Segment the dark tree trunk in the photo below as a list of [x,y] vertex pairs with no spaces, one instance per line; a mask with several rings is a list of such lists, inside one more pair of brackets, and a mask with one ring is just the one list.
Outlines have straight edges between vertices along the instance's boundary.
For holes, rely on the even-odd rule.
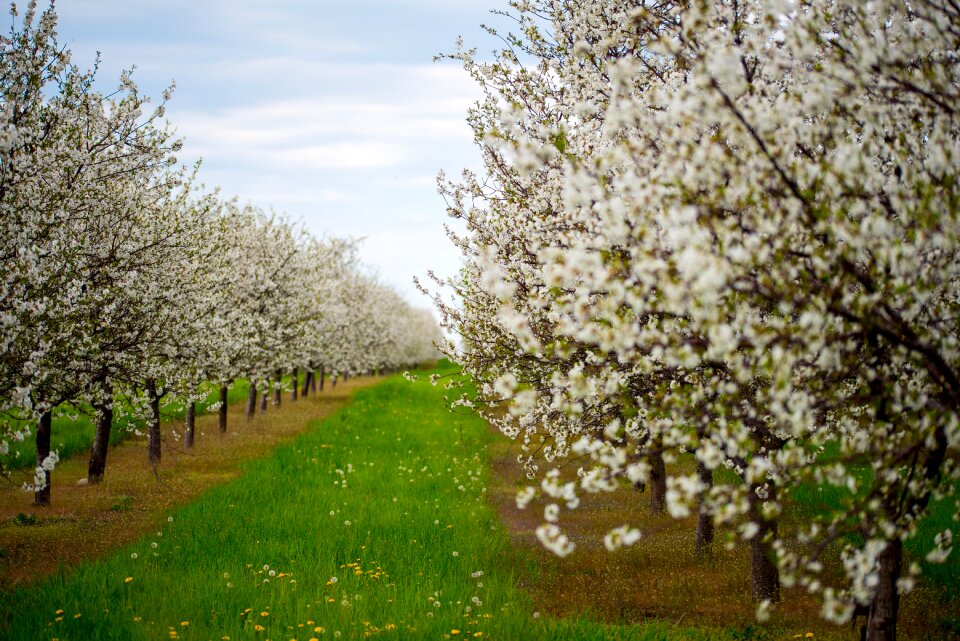
[[317,392],[317,380],[316,371],[312,370],[310,374],[311,390],[315,395]]
[[[750,560],[752,597],[756,602],[768,600],[774,603],[780,603],[780,587],[779,574],[774,560],[775,556],[770,542],[777,536],[777,520],[764,520],[762,510],[763,503],[775,500],[775,487],[771,481],[767,481],[764,485],[751,485],[749,498],[750,504],[750,515],[752,520],[759,525],[759,531],[750,541]],[[767,493],[767,498],[762,500],[756,491],[763,487]]]
[[[52,411],[42,413],[39,419],[35,438],[36,440],[36,464],[37,468],[41,468],[43,462],[50,453],[50,449],[52,425]],[[44,483],[44,488],[35,490],[35,505],[40,506],[45,506],[50,504],[51,492],[51,475],[49,471],[43,471]]]
[[713,484],[713,472],[705,465],[701,462],[697,463],[697,474],[700,481],[706,487],[698,500],[698,517],[695,541],[695,552],[697,557],[702,557],[709,553],[714,537],[714,525],[712,515],[706,512],[704,505],[704,498],[709,491]]
[[349,375],[347,372],[344,372],[343,375],[343,380],[345,384],[348,381]]
[[325,375],[325,370],[322,366],[319,371],[319,391],[322,392],[324,391]]
[[650,505],[651,513],[657,515],[664,513],[666,508],[666,477],[665,466],[663,456],[662,437],[657,437],[651,442],[647,457],[650,468],[650,477],[651,501]]
[[228,386],[224,385],[220,389],[219,424],[219,429],[221,433],[225,433],[227,429],[228,396]]
[[282,371],[278,369],[276,373],[276,377],[275,382],[273,396],[273,404],[276,406],[281,406],[282,394],[281,386],[282,382]]
[[299,376],[299,372],[298,368],[293,368],[291,378],[292,378],[291,393],[291,400],[296,401],[298,398]]
[[257,391],[255,382],[251,378],[249,385],[248,397],[245,416],[249,420],[254,416],[256,409]]
[[301,396],[305,398],[308,396],[310,389],[310,380],[312,375],[312,371],[308,369],[305,372],[303,383],[301,391]]
[[150,416],[148,422],[148,458],[150,465],[155,468],[160,463],[161,459],[160,420],[160,398],[155,383],[151,382],[147,386],[147,393],[150,410]]
[[262,383],[262,390],[260,396],[260,409],[261,413],[266,412],[268,404],[268,400],[269,384],[268,380]]
[[101,482],[104,476],[110,436],[112,428],[113,412],[112,406],[113,400],[112,386],[104,383],[103,388],[105,399],[102,403],[94,404],[96,415],[95,434],[88,465],[88,484],[96,484]]
[[195,436],[195,425],[196,407],[195,403],[192,399],[188,399],[185,410],[184,431],[184,442],[185,448],[189,449],[193,447]]
[[338,377],[338,373],[334,373],[331,378],[331,389],[335,388],[337,384]]
[[881,553],[878,559],[879,567],[879,581],[875,595],[869,607],[867,618],[866,641],[896,641],[896,625],[898,616],[899,598],[897,587],[897,581],[901,575],[902,557],[902,543],[899,538],[888,542],[886,549]]

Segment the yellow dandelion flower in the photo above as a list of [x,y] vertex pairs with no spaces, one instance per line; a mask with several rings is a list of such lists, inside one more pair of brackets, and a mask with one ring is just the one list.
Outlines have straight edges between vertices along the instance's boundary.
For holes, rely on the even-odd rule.
[[314,625],[315,622],[313,620],[309,620],[305,623],[307,623],[307,625]]
[[331,603],[335,602],[335,598],[331,597],[327,597],[326,601],[329,603]]
[[460,634],[460,630],[456,629],[452,629],[451,631],[451,635],[458,635]]
[[133,619],[134,622],[139,622],[143,619],[139,616],[134,616]]
[[81,618],[82,614],[78,613],[76,614],[75,614],[73,618],[76,619],[77,619]]
[[479,631],[473,634],[474,637],[478,638],[483,636],[483,632]]
[[255,631],[259,631],[258,632],[265,630],[265,627],[259,624],[256,624],[254,627]]
[[134,580],[133,577],[126,577],[124,581],[125,583],[129,583],[133,581]]
[[57,622],[61,622],[63,619],[62,615],[55,618],[56,623]]
[[181,621],[180,624],[181,627],[185,627],[189,626],[189,622],[187,621]]
[[313,631],[317,633],[322,634],[326,631],[325,630],[323,627],[318,626],[316,627],[315,627]]
[[60,615],[64,614],[64,610],[60,609],[57,609],[55,613],[56,615]]
[[267,617],[269,616],[269,612],[263,611],[259,613],[261,617]]

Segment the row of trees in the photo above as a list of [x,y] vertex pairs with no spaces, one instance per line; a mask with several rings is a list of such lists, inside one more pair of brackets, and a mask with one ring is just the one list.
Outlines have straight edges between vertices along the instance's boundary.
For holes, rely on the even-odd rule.
[[197,168],[182,167],[174,156],[181,147],[163,113],[171,91],[154,107],[125,73],[116,91],[106,96],[94,88],[95,70],[80,70],[57,40],[54,8],[39,13],[32,0],[20,18],[12,7],[13,28],[0,42],[0,387],[0,411],[6,418],[0,437],[0,449],[7,452],[10,440],[35,435],[37,447],[36,503],[49,503],[49,478],[58,456],[49,449],[53,410],[67,404],[96,415],[96,435],[90,462],[89,482],[103,478],[116,398],[146,421],[151,465],[160,461],[160,406],[166,397],[187,401],[187,441],[191,443],[195,401],[210,394],[210,386],[221,389],[221,430],[225,430],[227,388],[235,378],[250,379],[252,394],[280,384],[281,376],[324,369],[334,374],[404,366],[433,357],[439,330],[428,311],[411,308],[401,297],[366,273],[358,261],[356,240],[314,237],[282,217],[208,193],[197,183]]
[[[468,117],[483,155],[485,175],[440,182],[452,216],[465,222],[467,232],[452,236],[467,261],[460,276],[444,283],[461,301],[454,307],[435,297],[446,326],[463,337],[447,350],[479,384],[478,399],[460,399],[483,410],[508,403],[509,413],[489,415],[503,432],[522,441],[530,473],[546,475],[517,499],[524,504],[537,493],[549,498],[539,539],[559,555],[574,549],[557,524],[562,507],[575,508],[582,495],[613,490],[626,482],[649,486],[653,510],[679,517],[698,513],[696,549],[707,551],[717,525],[749,544],[753,592],[761,614],[780,599],[780,585],[798,585],[823,598],[823,616],[839,623],[867,610],[866,638],[895,639],[899,595],[911,589],[920,565],[905,567],[903,549],[933,500],[955,492],[960,474],[960,121],[960,16],[955,3],[823,0],[786,3],[773,0],[517,0],[512,3],[521,36],[502,35],[507,45],[491,62],[479,62],[469,49],[455,54],[487,95]],[[839,498],[811,518],[780,520],[796,491],[832,486]],[[535,450],[549,462],[580,459],[578,479],[539,469]],[[927,561],[942,562],[951,554],[952,531],[940,532]],[[628,523],[606,536],[610,549],[637,539]],[[824,570],[824,554],[839,547],[844,563],[839,576]],[[719,467],[731,469],[740,482],[714,481]]]

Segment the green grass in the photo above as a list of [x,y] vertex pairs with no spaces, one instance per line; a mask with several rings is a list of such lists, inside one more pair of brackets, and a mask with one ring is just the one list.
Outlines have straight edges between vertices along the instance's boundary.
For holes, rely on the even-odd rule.
[[528,595],[516,585],[536,579],[537,567],[523,551],[514,548],[484,496],[488,476],[485,446],[492,437],[477,416],[450,414],[442,400],[443,392],[426,382],[413,384],[396,377],[357,393],[349,406],[267,457],[251,464],[239,480],[211,491],[201,499],[173,513],[163,529],[105,558],[6,596],[0,604],[0,637],[7,639],[155,639],[176,637],[183,639],[356,639],[373,636],[391,639],[712,639],[717,633],[662,624],[615,628],[581,620],[552,621],[535,615]]
[[[93,444],[94,430],[92,413],[89,408],[65,405],[55,409],[51,429],[51,449],[57,451],[62,460],[81,452],[88,452]],[[0,458],[0,468],[7,470],[15,470],[35,467],[36,448],[31,425],[31,436],[21,442],[13,442],[7,455]],[[143,421],[135,419],[121,411],[116,414],[110,440],[111,445],[116,445],[139,429],[144,428]],[[184,417],[184,403],[178,399],[163,403],[161,409],[162,419],[182,421]],[[228,393],[228,404],[245,400],[250,389],[248,381],[241,379],[234,382]],[[205,398],[197,404],[197,415],[207,412],[209,407],[219,401],[219,390],[211,387]],[[119,407],[129,407],[123,398],[118,397],[116,401]],[[286,376],[283,383],[289,383],[290,377]]]

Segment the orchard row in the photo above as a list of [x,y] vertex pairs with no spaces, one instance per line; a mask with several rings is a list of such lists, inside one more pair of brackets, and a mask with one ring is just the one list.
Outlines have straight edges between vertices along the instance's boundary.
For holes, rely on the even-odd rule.
[[[650,487],[653,510],[698,517],[696,549],[708,553],[716,527],[750,548],[753,593],[761,617],[780,600],[780,585],[801,587],[822,598],[824,617],[840,623],[864,612],[868,640],[895,639],[899,597],[914,586],[922,564],[949,559],[956,526],[938,531],[925,559],[906,559],[903,551],[933,502],[955,493],[960,472],[960,173],[960,15],[952,3],[824,0],[571,1],[517,0],[512,2],[521,35],[502,35],[509,46],[486,63],[464,48],[454,55],[486,93],[469,117],[484,160],[485,176],[468,173],[445,187],[451,215],[466,222],[467,232],[453,238],[468,263],[461,277],[439,285],[455,291],[463,306],[436,303],[463,342],[448,351],[479,384],[479,396],[457,402],[478,407],[505,433],[521,441],[531,477],[542,481],[517,497],[522,505],[541,495],[546,503],[539,539],[557,555],[575,549],[561,528],[562,514],[588,496],[629,484]],[[810,517],[791,512],[795,497],[813,491],[827,498]],[[610,549],[634,543],[641,533],[628,522],[605,536]]]
[[0,256],[0,410],[6,418],[0,437],[0,450],[35,433],[37,442],[36,497],[39,504],[49,502],[49,478],[58,456],[49,450],[53,410],[66,404],[96,415],[97,431],[90,463],[90,482],[102,479],[114,408],[140,415],[148,424],[150,463],[160,462],[160,409],[163,398],[186,400],[188,424],[193,417],[193,403],[218,388],[225,403],[227,386],[236,378],[249,379],[253,393],[280,386],[283,375],[322,370],[334,375],[405,366],[434,357],[439,330],[429,311],[412,308],[396,293],[367,273],[357,259],[357,241],[333,237],[317,239],[282,217],[204,191],[197,181],[197,170],[181,166],[174,155],[181,147],[163,116],[169,90],[154,107],[125,73],[116,91],[106,96],[94,89],[95,69],[83,72],[57,40],[54,7],[40,13],[31,1],[7,35],[0,39]]

